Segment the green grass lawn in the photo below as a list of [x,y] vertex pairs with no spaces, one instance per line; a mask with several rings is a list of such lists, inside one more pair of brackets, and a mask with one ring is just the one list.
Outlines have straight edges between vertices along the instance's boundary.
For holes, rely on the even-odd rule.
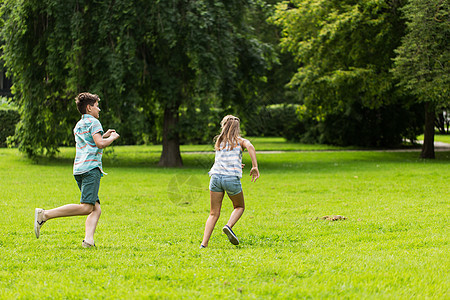
[[[33,230],[34,207],[50,208],[79,201],[80,194],[72,174],[73,149],[63,149],[56,160],[45,159],[35,164],[21,156],[16,149],[0,149],[0,206],[2,210],[0,241],[0,299],[65,298],[69,299],[188,298],[224,299],[243,298],[266,299],[270,298],[433,299],[449,299],[449,208],[450,152],[436,152],[436,160],[420,160],[418,152],[292,152],[277,154],[257,154],[262,178],[252,184],[248,175],[250,162],[248,154],[244,154],[244,161],[247,165],[242,183],[246,200],[246,211],[234,229],[242,244],[236,247],[230,244],[221,230],[232,210],[231,202],[226,198],[223,205],[222,214],[207,249],[199,249],[205,222],[209,212],[208,171],[214,159],[214,154],[183,154],[184,167],[177,170],[156,167],[160,155],[155,146],[117,147],[104,154],[104,170],[110,174],[102,178],[100,190],[102,213],[96,234],[97,249],[83,249],[80,244],[84,236],[84,216],[51,220],[42,227],[40,239],[36,239]],[[345,215],[347,220],[333,222],[315,219],[327,215]],[[279,140],[259,140],[259,148],[271,149]],[[209,146],[188,146],[182,151],[205,151]],[[291,151],[300,146],[286,144]]]
[[[443,134],[435,134],[434,141],[437,142],[441,142],[450,144],[450,134],[445,135]],[[417,140],[422,140],[423,142],[424,136],[425,135],[418,136]]]

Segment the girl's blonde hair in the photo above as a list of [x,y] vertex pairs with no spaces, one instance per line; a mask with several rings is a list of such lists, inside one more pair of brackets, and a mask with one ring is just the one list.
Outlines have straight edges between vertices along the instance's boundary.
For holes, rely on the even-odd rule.
[[222,129],[220,134],[215,137],[215,150],[223,150],[226,146],[228,142],[228,150],[232,149],[239,145],[238,142],[238,138],[240,138],[240,119],[232,115],[226,115],[222,120],[220,124]]

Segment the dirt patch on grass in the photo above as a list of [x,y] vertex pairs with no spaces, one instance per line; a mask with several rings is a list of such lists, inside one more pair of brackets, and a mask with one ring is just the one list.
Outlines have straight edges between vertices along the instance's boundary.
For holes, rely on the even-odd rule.
[[347,217],[339,215],[334,215],[328,216],[329,215],[318,218],[320,217],[317,217],[316,220],[319,219],[331,221],[335,221],[346,220],[347,218]]

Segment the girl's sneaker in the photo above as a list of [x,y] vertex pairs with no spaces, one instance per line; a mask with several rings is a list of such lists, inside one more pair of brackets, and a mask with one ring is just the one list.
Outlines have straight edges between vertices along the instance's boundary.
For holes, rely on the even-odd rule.
[[230,242],[234,245],[238,245],[239,243],[237,236],[234,233],[231,228],[227,225],[226,224],[223,228],[223,231],[227,236]]

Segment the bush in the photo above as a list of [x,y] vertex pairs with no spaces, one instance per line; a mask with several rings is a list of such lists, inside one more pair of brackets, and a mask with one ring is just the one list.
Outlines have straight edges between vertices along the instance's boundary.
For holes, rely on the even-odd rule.
[[290,104],[275,104],[277,105],[272,105],[261,107],[254,113],[253,112],[250,116],[243,120],[245,131],[248,136],[282,136],[289,140],[299,140],[301,136],[305,131],[304,124],[298,119],[296,111],[297,111],[298,105]]
[[301,138],[301,142],[313,142],[343,146],[384,147],[397,147],[401,145],[404,137],[414,141],[423,130],[424,119],[423,114],[423,107],[419,104],[408,107],[403,106],[399,104],[384,106],[378,109],[371,109],[362,106],[357,103],[355,103],[344,113],[339,113],[329,114],[320,122],[309,120],[307,132]]
[[15,132],[16,125],[20,120],[20,116],[17,110],[16,109],[8,108],[1,108],[0,106],[0,147],[5,147],[7,146],[6,141],[9,136],[14,136]]
[[212,144],[214,136],[218,135],[220,132],[220,122],[223,117],[223,111],[220,109],[212,108],[201,104],[195,107],[191,106],[180,109],[180,115],[178,127],[179,131],[180,144]]

